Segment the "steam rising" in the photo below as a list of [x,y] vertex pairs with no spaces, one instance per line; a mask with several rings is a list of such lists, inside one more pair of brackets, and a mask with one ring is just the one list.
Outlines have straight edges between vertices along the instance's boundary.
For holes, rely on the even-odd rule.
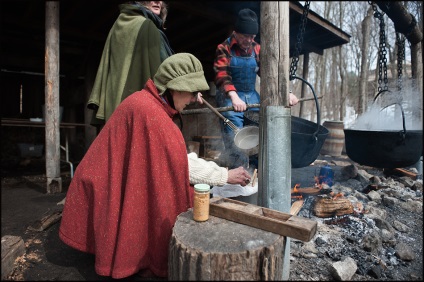
[[403,130],[402,114],[400,105],[402,105],[405,117],[405,130],[422,130],[422,94],[411,80],[409,83],[404,82],[400,91],[395,87],[389,88],[390,90],[386,92],[381,92],[375,100],[370,102],[370,106],[367,112],[359,116],[351,128],[356,130],[377,131]]

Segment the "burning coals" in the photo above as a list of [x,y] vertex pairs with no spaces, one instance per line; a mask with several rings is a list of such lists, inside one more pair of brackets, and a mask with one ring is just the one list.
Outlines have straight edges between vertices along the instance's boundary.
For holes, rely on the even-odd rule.
[[[335,177],[334,185],[330,187],[316,183],[313,187],[303,188],[296,184],[292,191],[292,204],[300,200],[303,204],[297,215],[318,221],[318,232],[309,243],[291,239],[291,263],[289,280],[366,280],[370,281],[377,280],[381,281],[400,280],[422,280],[423,276],[422,264],[423,260],[422,251],[423,232],[422,219],[422,180],[413,179],[409,176],[393,175],[385,175],[383,171],[377,172],[373,175],[364,170],[349,166],[341,169],[340,174]],[[349,170],[349,177],[344,173],[344,169]]]

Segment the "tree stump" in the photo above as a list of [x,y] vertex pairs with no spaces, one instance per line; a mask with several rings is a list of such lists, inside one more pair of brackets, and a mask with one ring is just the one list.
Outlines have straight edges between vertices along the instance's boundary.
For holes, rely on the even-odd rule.
[[226,280],[282,280],[284,254],[286,241],[284,236],[223,219],[211,215],[207,222],[197,222],[193,220],[192,208],[179,215],[174,226],[170,243],[168,265],[168,280],[193,280],[197,281]]

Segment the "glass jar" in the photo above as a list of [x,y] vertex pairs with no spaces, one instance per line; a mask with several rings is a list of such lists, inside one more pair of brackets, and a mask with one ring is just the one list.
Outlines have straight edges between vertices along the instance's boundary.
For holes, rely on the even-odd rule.
[[194,196],[193,215],[193,219],[200,222],[207,221],[209,217],[209,208],[210,190],[210,186],[207,184],[198,184],[194,185],[194,192],[195,192]]

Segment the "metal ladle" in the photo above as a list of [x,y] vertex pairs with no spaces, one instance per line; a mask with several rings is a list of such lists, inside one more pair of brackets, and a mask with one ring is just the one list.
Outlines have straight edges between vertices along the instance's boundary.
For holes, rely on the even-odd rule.
[[230,127],[235,133],[234,142],[238,148],[249,156],[257,154],[259,150],[259,127],[255,126],[247,126],[240,129],[236,126],[228,119],[220,113],[201,96],[203,103],[219,117],[223,120],[226,125]]

